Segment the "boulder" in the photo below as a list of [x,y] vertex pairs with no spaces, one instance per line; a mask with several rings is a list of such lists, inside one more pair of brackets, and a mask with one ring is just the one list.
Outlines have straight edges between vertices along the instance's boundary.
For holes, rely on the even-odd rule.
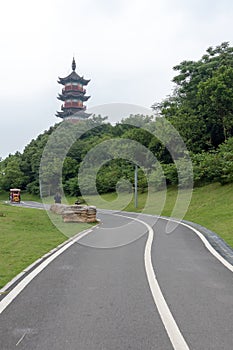
[[70,222],[83,222],[92,223],[97,221],[96,216],[96,211],[97,213],[96,207],[92,206],[80,205],[69,205],[57,204],[53,204],[50,209],[52,212],[63,216],[63,221],[67,223]]

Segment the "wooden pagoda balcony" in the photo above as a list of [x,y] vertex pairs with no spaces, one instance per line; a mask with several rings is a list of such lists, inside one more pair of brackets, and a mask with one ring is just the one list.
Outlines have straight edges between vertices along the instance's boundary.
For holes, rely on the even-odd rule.
[[82,108],[84,107],[82,103],[78,102],[66,102],[64,103],[66,104],[62,105],[62,109],[67,108]]
[[84,87],[80,87],[76,85],[67,85],[69,86],[65,86],[62,90],[63,93],[69,91],[74,91],[83,92],[85,95],[86,91],[85,89],[82,88]]

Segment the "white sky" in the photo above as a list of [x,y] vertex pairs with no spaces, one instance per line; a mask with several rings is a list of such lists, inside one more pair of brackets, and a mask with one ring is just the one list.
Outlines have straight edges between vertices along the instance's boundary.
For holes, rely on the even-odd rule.
[[208,47],[218,45],[227,40],[233,46],[233,0],[84,0],[22,0],[0,1],[1,18],[0,23],[0,116],[1,120],[0,157],[22,150],[30,141],[52,125],[60,121],[55,114],[62,104],[56,98],[62,86],[57,83],[58,76],[63,77],[71,73],[71,65],[73,54],[76,60],[78,73],[91,81],[86,89],[91,98],[87,103],[88,107],[110,103],[126,103],[149,107],[156,101],[160,101],[172,92],[171,80],[176,73],[171,68],[185,59],[198,60]]

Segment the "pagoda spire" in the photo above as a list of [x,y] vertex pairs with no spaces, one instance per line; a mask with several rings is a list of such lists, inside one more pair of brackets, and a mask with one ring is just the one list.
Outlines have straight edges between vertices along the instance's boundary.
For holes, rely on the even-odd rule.
[[72,66],[72,70],[75,71],[76,67],[76,63],[74,58],[73,56]]

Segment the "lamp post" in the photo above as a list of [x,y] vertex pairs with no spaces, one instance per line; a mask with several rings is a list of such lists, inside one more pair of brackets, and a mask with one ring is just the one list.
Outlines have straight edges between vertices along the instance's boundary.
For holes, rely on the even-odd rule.
[[138,206],[138,167],[135,163],[134,181],[135,179],[134,183],[135,182],[134,186],[135,192],[135,208],[139,207]]

